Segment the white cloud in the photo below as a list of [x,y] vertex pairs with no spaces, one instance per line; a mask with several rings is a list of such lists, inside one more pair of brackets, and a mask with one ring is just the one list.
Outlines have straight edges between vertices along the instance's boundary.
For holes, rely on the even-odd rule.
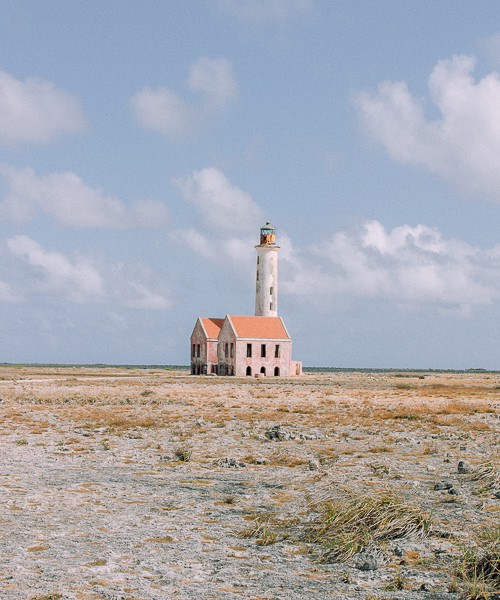
[[425,308],[453,314],[467,314],[473,306],[492,304],[500,299],[500,245],[486,251],[457,240],[444,238],[438,230],[422,225],[414,227],[404,225],[387,232],[381,223],[374,221],[367,223],[360,232],[337,232],[326,241],[312,247],[302,255],[295,253],[290,260],[289,277],[281,286],[283,292],[297,296],[318,307],[327,306],[334,302],[349,302],[355,299],[368,300],[383,300],[400,307]]
[[[146,268],[127,264],[96,266],[83,256],[69,257],[59,252],[48,250],[37,242],[25,235],[18,235],[7,240],[7,247],[12,256],[22,261],[29,268],[26,275],[18,274],[18,287],[24,287],[27,291],[31,290],[37,297],[41,295],[60,296],[72,302],[83,304],[102,303],[111,305],[143,310],[167,310],[173,305],[165,291],[161,292],[154,288],[164,288],[163,284],[157,282],[157,277]],[[11,284],[0,281],[0,300],[13,302],[21,299],[13,293]]]
[[185,199],[196,207],[204,227],[210,230],[221,231],[228,235],[232,232],[250,231],[262,224],[263,211],[253,200],[249,194],[233,185],[223,173],[218,168],[209,167],[198,171],[194,171],[189,177],[176,179],[174,183],[181,191]]
[[185,100],[175,92],[165,87],[154,89],[147,87],[130,98],[130,107],[135,118],[142,127],[155,131],[169,138],[174,139],[193,132],[207,119],[228,107],[237,95],[237,84],[234,76],[231,62],[225,59],[213,59],[202,56],[191,68],[187,83],[189,90],[197,96],[193,101]]
[[97,299],[103,296],[104,290],[102,278],[96,269],[83,257],[79,257],[72,261],[60,253],[46,250],[35,241],[24,235],[19,235],[7,240],[7,246],[12,253],[43,274],[44,278],[43,288],[48,291],[60,293],[71,301],[82,303],[89,299]]
[[192,228],[188,229],[183,229],[172,231],[170,237],[175,243],[189,247],[192,251],[212,261],[217,260],[217,255],[215,243],[204,234],[197,230]]
[[439,175],[453,185],[459,192],[467,195],[485,197],[500,202],[500,80],[498,72],[492,72],[476,81],[471,74],[475,66],[475,58],[466,56],[455,56],[450,59],[439,61],[429,76],[429,96],[441,114],[437,120],[426,119],[423,104],[413,97],[405,82],[382,82],[375,94],[364,92],[358,95],[357,104],[365,127],[372,136],[384,145],[391,157],[398,161],[420,165]]
[[124,297],[123,306],[130,308],[144,310],[165,310],[171,308],[172,304],[165,296],[148,289],[145,285],[132,281],[128,283],[129,293]]
[[188,131],[197,118],[196,110],[192,107],[184,103],[182,99],[176,94],[166,88],[154,89],[147,87],[140,92],[134,95],[130,101],[130,106],[137,121],[143,128],[158,132],[168,137],[174,138]]
[[293,18],[298,17],[309,11],[313,6],[312,0],[218,0],[217,4],[221,9],[226,11],[235,16],[243,21],[258,23],[267,22],[283,22]]
[[71,227],[115,228],[119,229],[133,227],[159,227],[167,221],[167,209],[163,203],[146,200],[138,201],[130,209],[118,199],[86,184],[77,174],[71,172],[55,173],[39,176],[30,167],[18,170],[6,165],[0,165],[0,174],[4,176],[8,189],[5,199],[0,205],[0,216],[5,215],[15,220],[24,221],[33,216],[37,209],[49,215],[63,225]]
[[152,272],[150,268],[146,266],[129,262],[121,262],[102,269],[106,280],[108,296],[108,303],[123,307],[141,310],[167,310],[173,307],[173,303],[166,287],[166,282],[161,280],[156,273]]
[[29,78],[24,81],[20,81],[4,71],[0,71],[0,144],[11,145],[30,143],[44,143],[51,142],[63,133],[82,132],[85,128],[86,122],[78,102],[68,93],[55,87],[51,82],[40,79]]
[[0,302],[12,303],[16,303],[22,301],[22,297],[15,293],[11,284],[7,282],[0,280]]
[[172,232],[171,237],[174,241],[185,243],[195,252],[212,261],[238,268],[248,260],[248,248],[255,244],[259,227],[263,225],[264,217],[263,211],[253,200],[249,194],[233,185],[220,169],[210,167],[194,172],[188,177],[173,181],[186,200],[195,207],[199,222],[199,228],[194,228]]
[[238,90],[235,78],[233,72],[231,62],[226,59],[211,59],[207,57],[202,57],[192,66],[188,80],[189,89],[206,95],[207,108],[223,108],[236,98]]

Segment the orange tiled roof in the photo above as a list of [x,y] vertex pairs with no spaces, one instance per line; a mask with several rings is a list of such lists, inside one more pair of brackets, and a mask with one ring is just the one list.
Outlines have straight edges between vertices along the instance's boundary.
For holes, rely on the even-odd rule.
[[219,334],[221,328],[224,321],[224,319],[220,318],[201,318],[202,323],[205,329],[208,338],[217,338]]
[[229,317],[234,327],[237,337],[255,339],[288,339],[289,337],[281,318],[277,317],[249,316],[231,316]]

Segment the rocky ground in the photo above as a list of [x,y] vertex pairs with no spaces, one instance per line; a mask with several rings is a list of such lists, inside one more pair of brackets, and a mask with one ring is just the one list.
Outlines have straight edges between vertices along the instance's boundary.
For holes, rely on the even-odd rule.
[[[500,523],[500,374],[399,373],[321,373],[294,379],[248,379],[201,377],[160,370],[0,367],[0,598],[5,599],[55,600],[60,599],[309,599],[424,599],[495,598],[496,582],[464,581],[459,572],[468,548],[485,546],[480,537],[486,528],[491,534]],[[363,506],[381,497],[400,504],[408,519],[417,513],[424,526],[402,539],[374,535],[352,550],[346,562],[336,562],[331,548],[316,536],[325,508]],[[355,518],[350,526],[351,542],[358,535]]]

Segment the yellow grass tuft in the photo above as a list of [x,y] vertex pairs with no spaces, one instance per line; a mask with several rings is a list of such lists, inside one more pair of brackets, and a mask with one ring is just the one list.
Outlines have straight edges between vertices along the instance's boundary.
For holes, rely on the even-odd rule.
[[430,515],[394,496],[385,495],[376,497],[364,496],[347,501],[333,499],[324,501],[314,509],[320,513],[309,529],[307,540],[321,546],[321,561],[345,562],[371,544],[386,540],[401,539],[412,535],[419,537],[427,536],[431,528]]

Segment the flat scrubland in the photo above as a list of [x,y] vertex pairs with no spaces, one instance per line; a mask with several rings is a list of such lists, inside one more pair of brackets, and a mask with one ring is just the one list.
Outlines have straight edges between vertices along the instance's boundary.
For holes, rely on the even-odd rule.
[[492,373],[320,373],[292,379],[199,377],[158,369],[0,367],[0,598],[5,599],[229,599],[376,598],[409,599],[500,598],[500,375]]

